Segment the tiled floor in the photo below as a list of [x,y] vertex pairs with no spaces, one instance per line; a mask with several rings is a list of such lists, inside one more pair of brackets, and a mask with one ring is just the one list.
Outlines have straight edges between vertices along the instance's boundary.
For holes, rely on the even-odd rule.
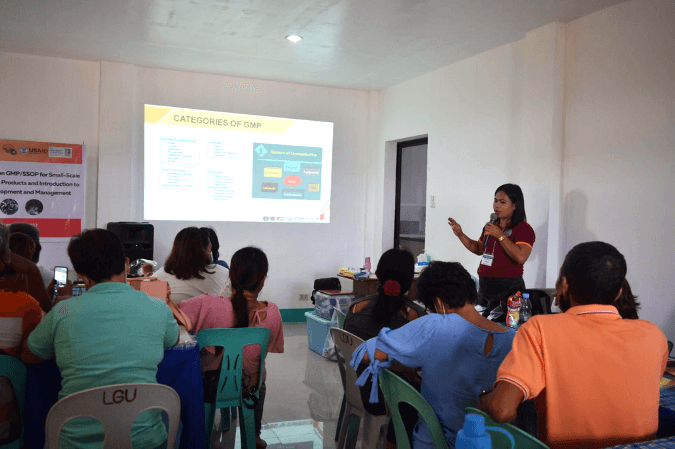
[[[267,390],[263,418],[263,428],[261,436],[268,444],[268,449],[309,449],[334,448],[337,424],[343,393],[337,362],[327,360],[308,349],[306,324],[302,323],[284,324],[285,353],[281,354],[269,354],[266,360],[267,368]],[[232,431],[222,435],[221,442],[221,432],[214,431],[212,449],[240,447],[239,436]],[[237,424],[233,423],[233,431]]]

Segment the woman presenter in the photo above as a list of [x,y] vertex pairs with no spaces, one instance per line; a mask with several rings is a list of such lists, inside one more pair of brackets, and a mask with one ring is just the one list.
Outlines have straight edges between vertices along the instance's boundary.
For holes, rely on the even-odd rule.
[[[523,277],[523,265],[530,256],[535,239],[534,229],[527,223],[522,190],[517,184],[504,184],[496,189],[493,206],[494,212],[491,217],[491,222],[487,223],[480,238],[474,241],[463,233],[460,225],[452,217],[447,220],[454,233],[468,250],[477,255],[482,256],[478,270],[479,280],[479,295],[488,306],[482,314],[486,317],[493,309],[502,303],[502,310],[506,310],[506,300],[509,296],[525,289]],[[504,321],[507,314],[503,313],[497,320]]]

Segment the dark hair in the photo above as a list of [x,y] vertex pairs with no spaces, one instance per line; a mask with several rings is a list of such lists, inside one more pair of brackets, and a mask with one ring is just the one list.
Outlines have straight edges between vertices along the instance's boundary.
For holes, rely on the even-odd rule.
[[30,260],[35,252],[36,245],[35,241],[31,239],[28,235],[20,232],[13,232],[9,234],[9,247],[11,252]]
[[211,254],[212,252],[213,263],[216,263],[219,259],[219,241],[216,233],[214,229],[209,227],[202,227],[201,230],[208,232],[209,238],[212,248]]
[[9,232],[13,233],[17,232],[25,234],[29,237],[35,242],[36,246],[34,253],[30,259],[32,262],[37,264],[39,261],[41,251],[40,236],[39,230],[34,226],[30,224],[26,223],[13,223],[9,225]]
[[505,184],[498,187],[495,192],[495,196],[500,191],[504,192],[515,205],[515,209],[511,218],[510,227],[512,228],[524,221],[527,222],[524,203],[524,197],[521,188],[515,184]]
[[206,270],[210,262],[210,256],[205,252],[209,244],[209,235],[205,228],[188,227],[181,230],[175,237],[172,249],[165,262],[164,269],[166,273],[173,274],[177,278],[183,280],[188,280],[193,278],[204,279],[203,273],[214,274]]
[[566,277],[570,294],[578,305],[597,304],[612,305],[617,297],[625,279],[626,271],[626,262],[624,256],[613,246],[603,242],[596,241],[578,244],[568,252],[560,270],[560,279]]
[[[404,306],[406,299],[405,293],[410,289],[414,276],[415,258],[410,251],[403,249],[390,249],[380,256],[376,270],[376,274],[378,279],[378,296],[375,301],[371,316],[375,322],[384,325],[388,324],[393,316]],[[385,283],[391,280],[396,281],[400,286],[400,293],[396,296],[389,296],[385,294],[384,287]]]
[[633,295],[632,290],[626,278],[622,285],[622,292],[618,299],[615,302],[615,306],[623,319],[639,319],[637,311],[640,307],[640,303],[636,301],[637,296]]
[[248,327],[249,325],[247,301],[244,295],[245,291],[253,292],[257,290],[265,278],[267,274],[269,266],[267,257],[261,249],[254,247],[245,247],[234,253],[231,260],[229,274],[233,295],[231,299],[235,318],[235,327]]
[[447,305],[451,308],[457,308],[462,307],[467,303],[475,304],[477,297],[477,293],[475,283],[471,276],[463,266],[457,262],[449,262],[433,261],[427,268],[423,270],[417,281],[416,285],[418,297],[430,311],[436,311],[434,300],[437,296]]
[[82,232],[72,237],[67,248],[67,252],[76,273],[83,274],[97,283],[108,279],[125,271],[125,252],[119,237],[112,232],[104,229],[90,229]]

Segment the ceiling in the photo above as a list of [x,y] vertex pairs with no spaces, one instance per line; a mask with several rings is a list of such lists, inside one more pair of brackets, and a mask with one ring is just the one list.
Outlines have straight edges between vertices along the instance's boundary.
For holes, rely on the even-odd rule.
[[[526,32],[555,21],[565,23],[625,0],[163,0],[0,0],[0,51],[99,61],[114,61],[143,66],[317,85],[372,90],[380,90],[501,45],[523,39]],[[305,39],[294,45],[284,38],[289,34],[299,34]]]

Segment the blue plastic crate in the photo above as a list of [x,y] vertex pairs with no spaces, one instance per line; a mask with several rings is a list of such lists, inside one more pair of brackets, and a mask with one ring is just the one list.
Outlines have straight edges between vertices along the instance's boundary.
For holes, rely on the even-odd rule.
[[319,317],[313,312],[304,312],[307,319],[307,325],[308,345],[309,349],[323,356],[323,347],[331,326],[331,321]]

